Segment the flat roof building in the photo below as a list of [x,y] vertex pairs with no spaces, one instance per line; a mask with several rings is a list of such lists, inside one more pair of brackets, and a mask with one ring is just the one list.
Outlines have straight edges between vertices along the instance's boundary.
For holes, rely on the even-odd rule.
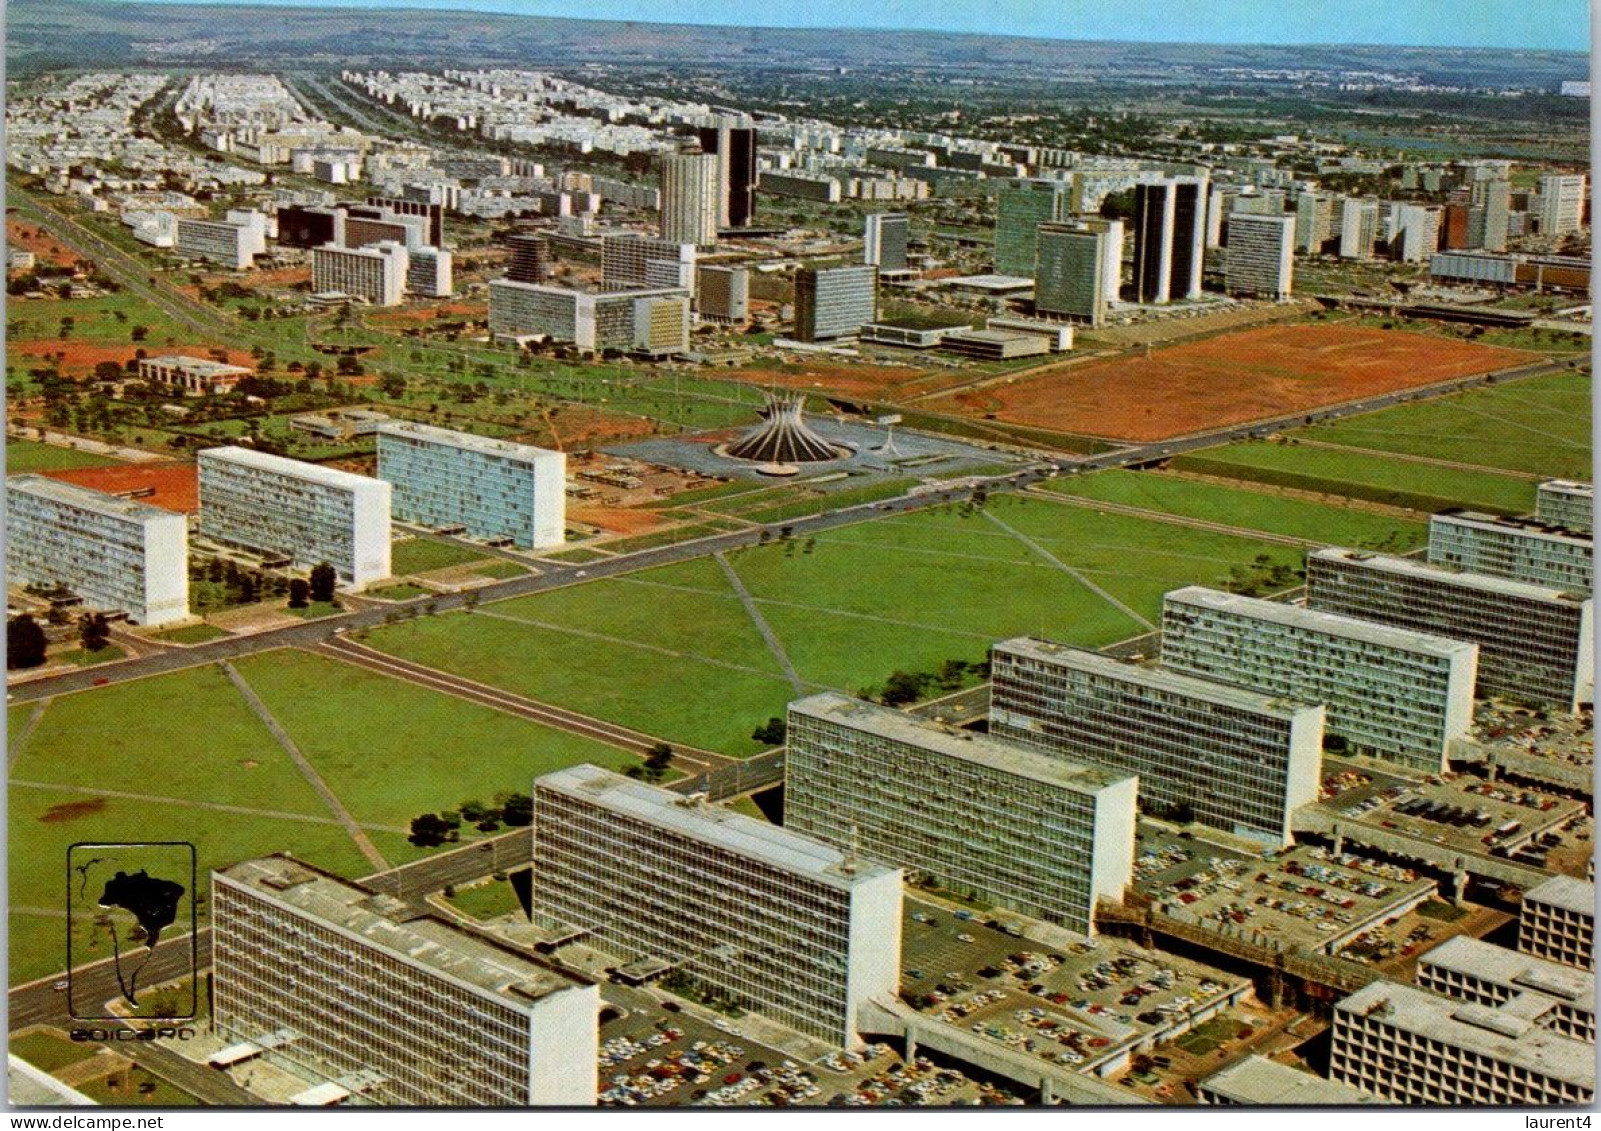
[[175,251],[182,257],[220,262],[234,270],[252,267],[264,229],[250,222],[231,219],[219,221],[179,217],[175,221]]
[[123,612],[137,625],[159,625],[189,617],[186,515],[42,476],[17,474],[6,479],[6,564],[9,585],[64,586],[95,610]]
[[866,216],[864,232],[864,263],[877,267],[881,271],[906,269],[908,264],[909,218],[906,213],[874,213]]
[[1512,1011],[1465,1003],[1417,988],[1379,980],[1339,1002],[1334,1009],[1330,1078],[1400,1103],[1464,1105],[1557,1104],[1571,1105],[1589,1103],[1594,1097],[1595,1048],[1590,1044],[1541,1029]]
[[1593,537],[1543,523],[1465,510],[1454,510],[1431,515],[1429,529],[1428,562],[1469,572],[1509,578],[1554,589],[1588,591],[1594,588]]
[[1138,775],[1142,806],[1154,816],[1180,817],[1187,811],[1201,823],[1279,844],[1289,843],[1293,810],[1318,799],[1325,708],[1170,671],[1128,663],[1095,652],[1028,638],[1015,638],[993,646],[990,733],[1057,755],[1080,759]]
[[1036,230],[1035,307],[1039,314],[1060,316],[1095,328],[1105,323],[1108,291],[1106,273],[1109,268],[1107,246],[1110,236],[1105,226],[1085,223],[1048,223],[1039,225]]
[[1584,972],[1532,955],[1522,953],[1468,936],[1454,936],[1420,957],[1415,975],[1418,986],[1457,999],[1493,1007],[1505,1007],[1509,1013],[1526,1019],[1541,1028],[1595,1044],[1595,981],[1593,973]]
[[1270,1060],[1263,1056],[1253,1054],[1198,1082],[1197,1097],[1202,1104],[1288,1107],[1382,1105],[1388,1101],[1357,1088],[1327,1079],[1314,1073]]
[[415,1106],[591,1106],[596,1103],[600,996],[597,984],[578,981],[403,902],[285,857],[251,860],[211,873],[213,1024],[225,1038],[262,1047],[266,1058],[328,1083],[358,1077],[367,1085],[358,1095],[372,1103]]
[[1595,967],[1594,940],[1594,883],[1558,875],[1525,892],[1521,903],[1518,948],[1521,952],[1592,972]]
[[870,265],[802,268],[795,272],[795,337],[806,342],[829,340],[856,335],[863,325],[875,321],[877,316],[878,269]]
[[403,299],[410,266],[409,253],[399,242],[380,242],[367,247],[349,248],[326,246],[312,249],[313,287],[316,292],[337,292],[380,306],[398,305]]
[[1594,698],[1594,654],[1593,601],[1587,593],[1556,590],[1509,579],[1470,573],[1410,559],[1341,548],[1324,548],[1307,554],[1307,607],[1479,644],[1478,696],[1498,695],[1570,711]]
[[1096,898],[1121,902],[1132,875],[1138,781],[1132,774],[1074,762],[972,732],[956,730],[832,692],[794,702],[789,705],[785,770],[785,827],[935,880],[941,887],[974,893],[989,902],[1093,936]]
[[1067,214],[1070,202],[1069,186],[1063,182],[1030,180],[1000,188],[996,195],[994,270],[997,274],[1032,278],[1036,267],[1038,229],[1041,224],[1059,221]]
[[1278,696],[1325,705],[1327,734],[1342,740],[1352,752],[1374,756],[1435,774],[1445,769],[1450,742],[1466,736],[1472,726],[1479,646],[1471,643],[1271,601],[1192,586],[1166,594],[1162,620],[1161,660],[1164,667],[1200,677],[1235,683]]
[[1592,484],[1565,480],[1551,480],[1538,484],[1534,516],[1537,521],[1583,533],[1592,533],[1594,526],[1594,489]]
[[377,478],[393,485],[392,514],[397,520],[434,527],[461,526],[474,538],[509,539],[518,547],[540,549],[560,545],[565,539],[565,455],[560,452],[409,422],[390,422],[377,425]]
[[252,375],[252,370],[246,367],[226,364],[212,360],[181,355],[139,358],[137,372],[140,380],[188,396],[216,395],[230,391],[244,378]]
[[200,532],[208,538],[269,554],[282,555],[301,568],[309,568],[327,560],[340,578],[358,588],[390,576],[391,533],[390,528],[391,485],[381,480],[240,447],[216,447],[199,452]]
[[1134,185],[1134,283],[1138,302],[1162,304],[1175,300],[1196,300],[1201,296],[1208,177],[1187,176],[1146,180]]
[[678,288],[641,288],[602,292],[581,291],[559,286],[529,284],[507,279],[496,279],[489,282],[489,328],[496,338],[542,338],[574,344],[590,354],[608,349],[664,356],[688,351],[691,291]]
[[899,988],[902,893],[901,871],[861,861],[821,841],[587,764],[545,775],[534,782],[534,905],[538,921],[589,935],[595,946],[629,960],[649,959],[724,995],[742,1006],[836,1045],[856,1046],[858,1008],[870,998],[892,999]]
[[747,321],[750,313],[749,298],[750,290],[748,269],[742,266],[701,264],[697,266],[695,300],[696,313],[704,320],[737,324]]
[[666,241],[704,246],[715,244],[718,237],[719,220],[722,213],[720,163],[718,155],[689,148],[680,152],[661,155],[660,160],[661,191],[660,236]]
[[1229,214],[1225,277],[1227,293],[1279,300],[1289,299],[1292,290],[1295,217],[1291,215],[1267,215],[1237,211]]

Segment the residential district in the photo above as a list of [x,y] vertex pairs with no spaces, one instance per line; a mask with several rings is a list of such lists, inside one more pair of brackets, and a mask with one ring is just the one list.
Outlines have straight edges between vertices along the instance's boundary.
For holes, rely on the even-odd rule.
[[[1209,118],[1202,98],[1162,108],[1137,90],[1073,146],[1026,141],[1034,118],[994,108],[879,126],[797,78],[788,99],[607,68],[246,68],[49,69],[7,81],[7,473],[10,1071],[13,1102],[181,1105],[1580,1105],[1594,1102],[1593,617],[1588,126],[1572,83],[1461,92],[1543,121],[1545,158],[1443,130],[1450,147],[1329,119]],[[129,917],[81,846],[192,845],[164,918]],[[1430,88],[1417,75],[1260,75],[1283,98]]]

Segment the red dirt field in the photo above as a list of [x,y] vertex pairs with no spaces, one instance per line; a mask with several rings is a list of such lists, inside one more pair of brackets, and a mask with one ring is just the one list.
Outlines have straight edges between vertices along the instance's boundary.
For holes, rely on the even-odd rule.
[[[536,427],[508,438],[516,442],[566,451],[651,435],[654,427],[651,420],[609,413],[587,406],[564,404],[548,423],[533,415],[525,418]],[[550,434],[553,425],[556,435]]]
[[1527,363],[1537,354],[1420,334],[1335,325],[1300,324],[1254,328],[1164,349],[1076,365],[1043,367],[1014,382],[1004,381],[926,402],[930,409],[986,417],[1042,429],[1132,441],[1157,441],[1224,426],[1293,413]]
[[567,508],[567,516],[570,520],[599,527],[609,532],[630,535],[648,533],[665,525],[667,521],[657,512],[635,508],[613,507],[583,503],[570,503]]
[[[150,344],[117,346],[98,345],[82,341],[44,338],[8,343],[8,350],[27,357],[49,358],[63,353],[60,369],[64,377],[90,376],[98,363],[110,360],[124,366],[134,358],[138,349],[143,348],[149,357],[178,354],[210,359],[212,347],[200,345],[154,346]],[[227,350],[230,364],[254,368],[256,362],[247,350]]]
[[39,260],[58,266],[72,266],[81,261],[81,256],[61,243],[48,233],[34,225],[8,219],[6,225],[7,239],[11,245],[34,253]]
[[155,493],[134,500],[163,509],[189,514],[198,513],[198,485],[196,464],[190,462],[168,462],[164,463],[121,464],[92,468],[50,470],[41,473],[52,478],[112,494],[120,494],[153,487]]
[[437,319],[461,318],[481,320],[487,319],[487,303],[453,302],[437,306],[382,310],[368,314],[368,321],[378,324],[406,324],[427,322]]
[[819,362],[806,363],[768,368],[736,368],[717,375],[750,384],[816,392],[829,392],[848,397],[859,397],[867,399],[894,399],[896,392],[906,383],[929,376],[928,371],[906,367],[863,365],[842,365]]

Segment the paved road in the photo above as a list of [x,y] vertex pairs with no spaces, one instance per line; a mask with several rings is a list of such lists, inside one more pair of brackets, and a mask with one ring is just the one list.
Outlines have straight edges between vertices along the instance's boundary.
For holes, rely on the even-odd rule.
[[[68,1029],[87,1022],[77,1022],[68,1015],[68,994],[54,990],[55,983],[67,976],[62,973],[10,988],[8,999],[8,1020],[11,1031],[33,1024],[43,1024]],[[186,977],[191,973],[191,937],[185,934],[161,940],[141,975],[141,979],[147,986]],[[109,1001],[119,995],[114,960],[107,958],[75,967],[72,974],[74,999],[81,1005]],[[197,969],[205,969],[210,963],[210,927],[201,930],[193,937]]]

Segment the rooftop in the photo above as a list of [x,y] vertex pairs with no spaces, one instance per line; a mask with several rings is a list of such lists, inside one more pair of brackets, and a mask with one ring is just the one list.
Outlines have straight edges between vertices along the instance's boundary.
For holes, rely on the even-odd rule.
[[1589,602],[1590,594],[1555,589],[1502,577],[1467,572],[1453,567],[1428,563],[1417,560],[1340,547],[1330,547],[1311,551],[1307,560],[1342,561],[1355,562],[1373,570],[1442,582],[1504,596],[1536,601],[1574,605]]
[[1018,637],[994,644],[993,652],[1003,652],[1143,686],[1151,689],[1205,701],[1231,708],[1288,720],[1295,719],[1305,712],[1322,709],[1317,705],[1291,700],[1151,666],[1145,666],[1084,649],[1028,637]]
[[143,503],[122,498],[83,486],[40,475],[14,475],[6,479],[6,490],[25,494],[59,504],[130,522],[146,522],[173,517],[174,512]]
[[1593,498],[1594,492],[1594,484],[1568,480],[1554,479],[1540,483],[1539,490],[1570,494]]
[[1593,916],[1595,905],[1595,887],[1593,883],[1566,876],[1556,875],[1524,893],[1524,901],[1534,901],[1581,914]]
[[325,466],[236,446],[221,446],[202,450],[197,457],[203,469],[207,462],[222,461],[349,491],[367,490],[377,485],[388,490],[388,484],[373,478]]
[[1586,1009],[1593,1009],[1595,1002],[1595,974],[1465,936],[1456,936],[1425,953],[1419,963],[1436,966],[1488,981],[1515,991],[1530,991],[1572,1003]]
[[281,855],[246,861],[220,870],[216,874],[293,908],[311,918],[354,934],[403,961],[436,973],[521,1011],[528,1011],[533,1003],[553,993],[585,984],[481,939],[431,914],[419,914],[407,904]]
[[1165,601],[1185,603],[1296,628],[1352,639],[1405,651],[1426,653],[1446,658],[1475,649],[1477,645],[1436,635],[1388,626],[1352,617],[1196,586],[1189,586],[1166,593]]
[[378,425],[377,434],[412,438],[421,441],[445,445],[479,453],[532,462],[561,458],[561,453],[533,446],[407,421],[390,421]]
[[1080,792],[1093,792],[1113,784],[1131,779],[1134,775],[1043,754],[988,736],[919,719],[906,713],[829,692],[791,703],[789,711],[827,720],[937,753],[985,766],[1009,774]]
[[1434,514],[1431,518],[1431,525],[1460,525],[1483,529],[1491,529],[1559,542],[1588,546],[1593,545],[1593,539],[1591,535],[1574,532],[1564,527],[1542,522],[1529,518],[1518,518],[1461,509],[1453,509]]
[[669,831],[762,862],[782,870],[847,890],[864,881],[899,871],[865,861],[852,867],[844,853],[829,845],[760,820],[717,807],[708,806],[674,792],[640,782],[590,764],[582,764],[545,775],[535,780],[535,789],[553,790]]
[[200,375],[209,376],[248,375],[253,371],[247,367],[228,364],[209,359],[195,357],[187,355],[163,355],[142,359],[147,364],[167,366],[180,369]]
[[1350,1086],[1254,1054],[1201,1081],[1201,1088],[1224,1096],[1240,1104],[1295,1107],[1301,1106],[1371,1104],[1386,1104],[1385,1100]]

